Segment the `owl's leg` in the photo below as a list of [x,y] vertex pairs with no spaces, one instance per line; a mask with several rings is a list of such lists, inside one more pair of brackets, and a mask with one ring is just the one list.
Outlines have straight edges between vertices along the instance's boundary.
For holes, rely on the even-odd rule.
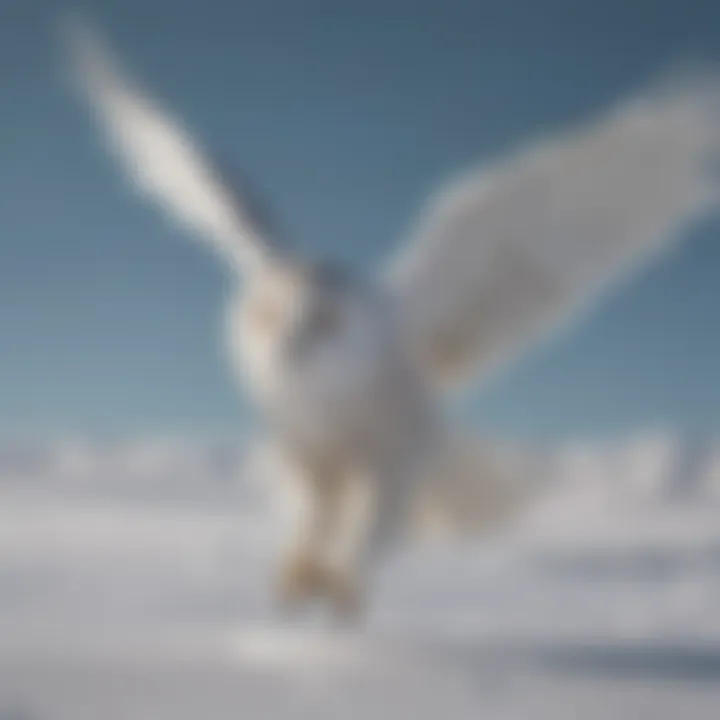
[[329,510],[323,497],[314,492],[312,484],[303,478],[296,492],[296,505],[289,534],[289,542],[281,560],[277,591],[280,604],[284,609],[293,610],[313,599],[320,594],[324,583],[322,564],[318,550],[322,534],[322,528]]
[[362,613],[364,604],[363,591],[366,583],[365,560],[367,540],[373,520],[373,495],[367,478],[346,468],[342,476],[337,478],[332,505],[332,523],[328,526],[323,548],[324,576],[323,592],[336,619],[344,623],[357,621]]
[[345,622],[358,620],[364,608],[364,594],[372,580],[373,569],[385,552],[403,531],[404,523],[407,480],[398,464],[383,463],[371,471],[347,470],[337,485],[338,490],[333,507],[333,524],[325,540],[325,554],[326,568],[324,592],[337,619]]
[[329,567],[327,550],[337,523],[338,508],[340,500],[339,474],[336,468],[326,463],[312,462],[305,457],[295,457],[292,478],[293,513],[290,519],[289,540],[281,565],[277,590],[281,607],[292,610],[309,602],[330,595],[331,589],[341,585]]

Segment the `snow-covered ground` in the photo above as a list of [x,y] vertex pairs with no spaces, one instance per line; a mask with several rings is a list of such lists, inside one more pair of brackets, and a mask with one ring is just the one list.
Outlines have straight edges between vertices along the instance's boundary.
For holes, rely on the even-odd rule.
[[404,549],[389,561],[382,574],[367,625],[362,633],[334,632],[314,623],[300,626],[275,618],[267,589],[275,534],[261,497],[242,474],[244,450],[228,442],[146,441],[128,443],[0,442],[0,720],[183,718],[528,718],[717,718],[720,711],[720,445],[683,441],[671,435],[657,434],[626,441],[510,450],[524,482],[542,487],[537,503],[519,523],[485,542]]

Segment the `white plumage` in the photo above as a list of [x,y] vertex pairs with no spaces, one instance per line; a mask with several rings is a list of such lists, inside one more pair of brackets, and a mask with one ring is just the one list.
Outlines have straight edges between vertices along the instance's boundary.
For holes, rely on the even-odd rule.
[[414,238],[378,279],[364,279],[306,261],[275,245],[219,171],[182,126],[123,76],[92,33],[76,27],[72,33],[74,68],[112,150],[124,164],[134,185],[216,249],[242,278],[226,315],[227,341],[238,372],[274,430],[273,457],[296,501],[278,589],[287,602],[327,596],[339,612],[356,611],[360,588],[380,551],[418,516],[473,530],[507,515],[523,498],[506,482],[503,471],[442,421],[436,402],[446,387],[471,382],[568,321],[618,278],[647,261],[676,237],[682,225],[717,202],[717,188],[708,170],[720,136],[714,105],[716,82],[712,79],[681,83],[632,99],[584,126],[529,145],[507,159],[453,181],[429,205]]

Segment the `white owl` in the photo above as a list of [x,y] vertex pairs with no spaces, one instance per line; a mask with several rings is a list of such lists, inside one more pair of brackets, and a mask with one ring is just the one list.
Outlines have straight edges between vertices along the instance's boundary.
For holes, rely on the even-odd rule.
[[226,332],[234,367],[273,430],[273,446],[296,503],[277,590],[287,604],[325,598],[339,615],[355,613],[375,562],[390,542],[407,529],[423,501],[426,514],[473,529],[501,516],[521,499],[448,424],[438,408],[449,388],[460,389],[573,318],[612,282],[645,261],[675,238],[680,225],[717,202],[717,191],[706,161],[717,148],[719,135],[712,103],[716,83],[710,78],[673,84],[629,100],[581,127],[532,144],[499,163],[473,171],[448,185],[428,206],[415,238],[386,271],[371,279],[303,258],[278,241],[257,218],[243,189],[236,186],[175,120],[126,79],[92,33],[75,25],[72,35],[73,67],[107,139],[138,190],[157,201],[228,261],[239,282],[227,311]]

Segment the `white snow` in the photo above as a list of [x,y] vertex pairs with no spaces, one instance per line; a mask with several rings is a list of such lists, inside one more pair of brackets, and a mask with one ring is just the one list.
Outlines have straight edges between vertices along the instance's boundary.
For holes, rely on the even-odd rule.
[[669,433],[613,442],[569,444],[560,448],[511,448],[524,482],[542,486],[537,505],[513,527],[481,543],[404,549],[389,561],[381,574],[366,628],[360,634],[329,629],[316,620],[293,622],[276,617],[268,592],[275,526],[254,486],[243,477],[244,450],[230,442],[155,440],[105,444],[77,441],[0,443],[0,720],[23,717],[111,720],[115,718],[332,718],[553,718],[716,717],[720,701],[720,444],[689,442]]

